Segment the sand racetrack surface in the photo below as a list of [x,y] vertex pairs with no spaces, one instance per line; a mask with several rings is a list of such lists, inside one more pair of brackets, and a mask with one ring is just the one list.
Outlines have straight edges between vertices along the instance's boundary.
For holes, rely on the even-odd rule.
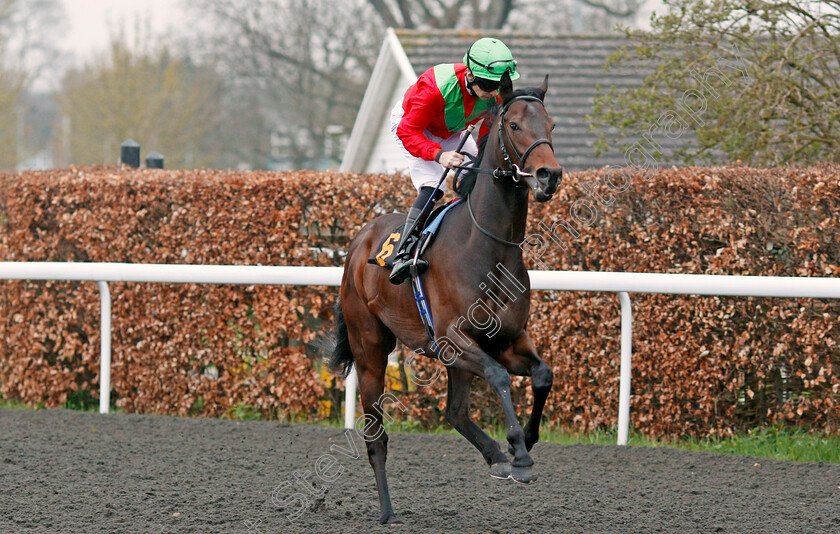
[[[492,479],[479,454],[464,438],[445,435],[391,434],[388,464],[394,510],[406,524],[397,528],[378,526],[378,505],[373,476],[360,438],[324,426],[117,414],[103,415],[62,410],[21,411],[0,409],[0,533],[42,532],[208,532],[276,533],[295,532],[414,532],[673,533],[700,532],[755,533],[840,532],[840,464],[795,463],[745,457],[636,447],[536,444],[533,455],[541,478],[529,485]],[[328,480],[309,490],[317,469]],[[361,456],[352,458],[354,444]],[[286,517],[300,512],[294,521]]]

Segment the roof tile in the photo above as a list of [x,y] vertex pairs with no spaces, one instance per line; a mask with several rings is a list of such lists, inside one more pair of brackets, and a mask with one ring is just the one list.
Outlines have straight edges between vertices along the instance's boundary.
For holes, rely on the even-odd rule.
[[[418,75],[437,64],[460,62],[465,52],[474,41],[489,34],[503,40],[514,54],[521,77],[516,84],[522,86],[539,85],[545,75],[549,75],[549,92],[546,98],[547,107],[558,126],[554,136],[555,151],[561,164],[570,169],[601,167],[605,165],[624,165],[624,154],[620,147],[614,146],[607,152],[596,157],[593,152],[599,133],[590,131],[585,117],[593,112],[593,101],[596,96],[607,92],[611,86],[621,89],[629,89],[641,86],[648,71],[643,68],[621,66],[607,71],[603,68],[609,56],[631,42],[619,34],[584,34],[538,35],[494,31],[454,30],[419,31],[401,29],[395,31],[410,62]],[[693,136],[686,135],[679,143],[691,145],[697,143]],[[663,165],[669,166],[680,162],[666,161]]]

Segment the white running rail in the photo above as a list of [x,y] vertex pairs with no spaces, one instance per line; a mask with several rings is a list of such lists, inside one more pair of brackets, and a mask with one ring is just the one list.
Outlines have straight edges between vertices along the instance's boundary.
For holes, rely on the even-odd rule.
[[[529,271],[532,290],[613,292],[618,294],[621,308],[621,346],[618,433],[618,445],[626,445],[629,427],[632,333],[632,312],[629,293],[644,293],[795,298],[840,298],[840,278],[666,274],[650,273],[557,271]],[[0,262],[0,279],[17,280],[97,281],[101,295],[101,356],[100,413],[107,413],[110,400],[110,295],[107,282],[116,282],[301,285],[340,286],[343,267],[171,265],[165,264],[14,262]],[[352,428],[355,422],[356,396],[356,377],[355,371],[346,379],[345,428]]]
[[313,285],[340,286],[343,267],[329,267],[205,265],[146,264],[63,262],[0,262],[0,280],[41,280],[96,281],[100,290],[101,312],[100,388],[100,413],[108,413],[110,402],[111,347],[111,302],[108,282],[187,283],[222,284]]

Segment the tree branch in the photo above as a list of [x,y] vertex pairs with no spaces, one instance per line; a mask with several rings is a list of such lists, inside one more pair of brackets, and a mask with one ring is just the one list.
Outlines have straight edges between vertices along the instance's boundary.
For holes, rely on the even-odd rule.
[[610,15],[621,18],[627,18],[635,15],[639,11],[640,5],[640,0],[625,0],[626,9],[617,9],[607,4],[606,1],[592,0],[576,0],[588,6],[601,10]]
[[511,12],[514,8],[514,0],[501,0],[501,4],[499,8],[499,11],[493,25],[494,28],[502,28],[506,23],[509,17]]
[[398,28],[403,26],[397,21],[396,17],[384,0],[368,0],[368,2],[380,16],[387,27],[391,27]]
[[412,29],[416,28],[415,24],[412,18],[410,8],[409,2],[406,0],[397,0],[397,4],[401,14],[403,21],[404,27],[408,29]]

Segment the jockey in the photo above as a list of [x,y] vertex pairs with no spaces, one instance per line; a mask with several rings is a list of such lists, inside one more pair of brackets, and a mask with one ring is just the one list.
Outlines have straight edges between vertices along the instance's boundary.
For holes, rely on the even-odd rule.
[[[451,169],[464,163],[464,155],[456,151],[463,131],[483,118],[485,112],[499,101],[498,90],[503,73],[508,72],[511,80],[519,79],[512,53],[502,41],[492,38],[482,38],[475,42],[464,55],[462,63],[436,65],[421,75],[415,84],[408,88],[402,101],[393,108],[391,119],[391,130],[409,164],[412,183],[418,190],[418,196],[407,215],[389,279],[393,284],[399,284],[409,277],[411,260],[409,243],[414,242],[435,202],[443,196],[447,185],[444,180],[439,190],[435,188],[445,168]],[[477,144],[470,136],[461,150],[473,158],[477,156]],[[429,266],[426,261],[417,259],[418,272],[422,272]],[[479,136],[485,135],[490,127],[482,123]]]

